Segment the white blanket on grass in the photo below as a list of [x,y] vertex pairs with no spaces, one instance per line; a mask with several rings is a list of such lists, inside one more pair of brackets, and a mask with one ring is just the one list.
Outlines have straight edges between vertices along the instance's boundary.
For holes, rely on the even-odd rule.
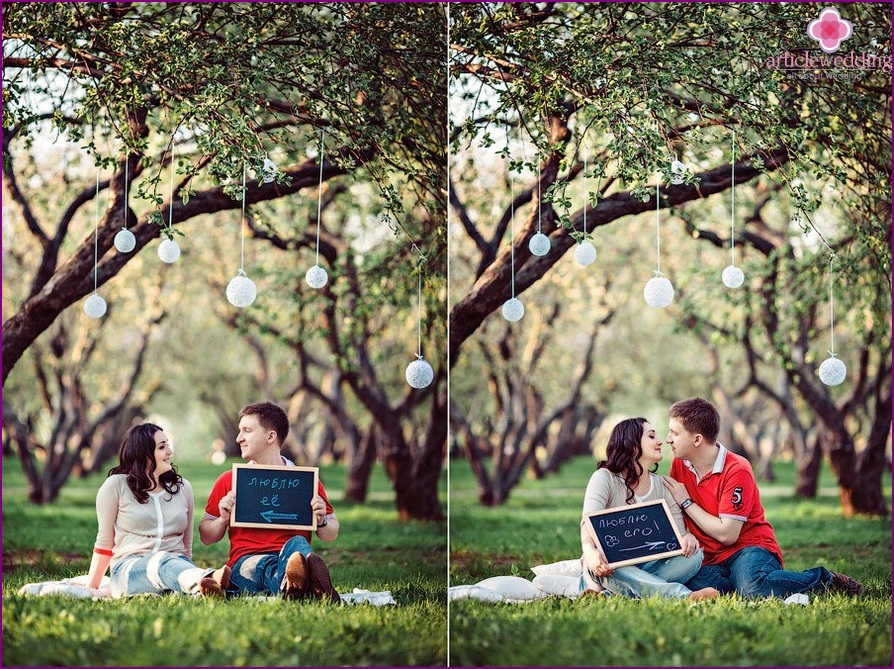
[[[19,589],[19,594],[36,596],[59,595],[85,599],[90,598],[96,600],[111,597],[110,579],[106,576],[103,577],[100,587],[96,589],[87,586],[87,575],[83,575],[56,581],[46,581],[26,584]],[[390,591],[375,592],[356,588],[350,593],[340,594],[341,599],[345,604],[350,605],[365,603],[375,606],[396,605],[397,603]],[[270,597],[271,600],[278,600],[280,597]]]

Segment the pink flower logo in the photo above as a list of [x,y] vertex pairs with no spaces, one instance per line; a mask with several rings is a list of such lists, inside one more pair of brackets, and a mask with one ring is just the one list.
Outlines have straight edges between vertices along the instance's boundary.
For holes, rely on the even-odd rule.
[[853,27],[851,22],[841,19],[838,11],[833,8],[826,8],[821,11],[819,19],[814,20],[809,23],[807,33],[813,39],[819,42],[821,49],[827,53],[832,53],[838,50],[842,42],[852,35]]

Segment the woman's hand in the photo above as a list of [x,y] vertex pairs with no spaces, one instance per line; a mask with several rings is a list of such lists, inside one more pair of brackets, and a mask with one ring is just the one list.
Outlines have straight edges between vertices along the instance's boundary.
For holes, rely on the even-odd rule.
[[689,557],[696,553],[700,547],[698,540],[692,533],[686,533],[682,538],[682,548],[684,556]]
[[597,548],[588,562],[587,566],[594,576],[599,577],[604,577],[611,576],[615,570],[609,566],[603,552]]
[[676,502],[679,504],[689,497],[685,485],[668,476],[662,476],[661,478],[664,486],[670,493]]

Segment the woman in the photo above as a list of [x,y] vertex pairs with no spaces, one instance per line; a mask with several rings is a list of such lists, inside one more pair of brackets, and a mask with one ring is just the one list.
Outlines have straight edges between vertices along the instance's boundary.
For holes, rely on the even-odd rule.
[[171,462],[173,450],[164,432],[157,425],[145,423],[134,427],[128,433],[119,450],[119,464],[112,469],[97,494],[96,503],[99,528],[88,578],[88,587],[97,588],[110,564],[112,596],[119,597],[147,593],[157,594],[174,591],[222,598],[229,583],[230,569],[228,565],[216,570],[199,568],[191,561],[194,499],[190,483],[179,475]]
[[[581,526],[584,568],[581,583],[581,591],[604,589],[610,593],[636,598],[655,596],[696,600],[715,597],[720,593],[715,588],[706,588],[693,592],[683,585],[698,572],[702,561],[703,553],[695,537],[686,531],[680,507],[662,485],[661,479],[653,473],[662,457],[662,441],[657,438],[654,427],[644,418],[631,418],[620,422],[613,429],[608,442],[606,460],[599,462],[587,486],[583,507],[583,519]],[[612,569],[586,527],[588,515],[610,508],[662,499],[666,501],[682,536],[683,555]]]

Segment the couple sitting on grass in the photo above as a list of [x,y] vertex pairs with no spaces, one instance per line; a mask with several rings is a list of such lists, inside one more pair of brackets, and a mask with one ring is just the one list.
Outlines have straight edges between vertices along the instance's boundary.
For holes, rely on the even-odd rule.
[[[783,597],[815,590],[860,595],[864,589],[860,582],[820,566],[799,572],[786,571],[772,526],[766,519],[751,466],[745,458],[732,453],[716,440],[721,422],[716,407],[702,398],[693,398],[674,403],[669,412],[669,432],[666,440],[675,456],[668,478],[653,474],[663,456],[655,428],[644,418],[631,418],[616,424],[608,441],[606,459],[599,463],[589,482],[584,499],[581,532],[583,559],[582,594],[608,593],[633,597],[657,596],[669,598],[707,599],[734,592],[744,597]],[[612,569],[587,528],[587,515],[606,509],[661,499],[665,500],[682,535],[683,555]]]
[[[232,594],[282,594],[284,599],[301,599],[306,596],[340,602],[324,560],[310,549],[310,531],[230,526],[230,519],[235,503],[231,470],[222,473],[214,484],[199,529],[202,543],[213,544],[229,533],[230,547],[228,563],[218,569],[198,567],[191,561],[194,499],[191,486],[171,464],[173,450],[162,428],[148,422],[131,428],[119,449],[119,462],[97,493],[96,504],[99,528],[88,578],[88,587],[98,588],[107,569],[111,566],[111,590],[114,597],[174,591],[217,598]],[[236,440],[244,458],[254,465],[295,465],[284,457],[279,452],[290,427],[283,409],[269,402],[248,405],[239,413],[239,433]],[[334,541],[340,528],[321,481],[310,503],[317,520],[317,536],[324,541]]]

